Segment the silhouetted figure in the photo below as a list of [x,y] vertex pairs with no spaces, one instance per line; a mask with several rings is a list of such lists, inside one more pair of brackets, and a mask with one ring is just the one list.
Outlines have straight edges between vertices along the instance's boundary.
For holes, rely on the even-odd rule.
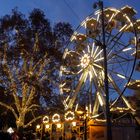
[[59,140],[62,140],[62,136],[61,137],[60,135]]
[[71,140],[76,140],[76,136],[74,135],[73,134]]
[[19,140],[19,137],[16,131],[12,134],[12,140]]
[[48,131],[45,133],[44,134],[42,138],[42,140],[50,140],[50,135]]

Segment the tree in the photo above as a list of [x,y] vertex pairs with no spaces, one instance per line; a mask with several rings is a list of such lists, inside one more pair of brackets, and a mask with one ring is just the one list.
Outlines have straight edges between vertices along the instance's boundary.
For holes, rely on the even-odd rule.
[[[16,9],[14,9],[11,15],[6,15],[0,19],[0,63],[0,86],[3,90],[0,91],[0,96],[7,95],[6,100],[0,100],[0,105],[6,108],[12,112],[16,120],[17,128],[27,128],[30,124],[34,122],[43,116],[38,116],[37,110],[44,104],[51,107],[53,102],[49,101],[53,96],[54,100],[59,97],[58,94],[58,90],[56,86],[58,81],[57,78],[60,64],[62,56],[62,51],[69,39],[73,31],[68,23],[60,23],[56,24],[54,28],[51,28],[50,22],[46,18],[43,11],[38,9],[34,9],[30,14],[29,18],[26,19],[25,16]],[[8,102],[8,98],[12,98],[10,102]]]

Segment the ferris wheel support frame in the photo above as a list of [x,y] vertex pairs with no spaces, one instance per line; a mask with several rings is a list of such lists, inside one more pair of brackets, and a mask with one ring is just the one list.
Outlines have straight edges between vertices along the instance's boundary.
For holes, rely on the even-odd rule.
[[106,108],[105,106],[106,110],[106,125],[107,127],[106,132],[107,140],[112,140],[112,133],[111,126],[111,122],[110,115],[111,117],[110,113],[109,100],[109,92],[108,77],[107,63],[107,59],[106,48],[107,47],[105,41],[105,31],[104,16],[104,6],[103,1],[98,0],[100,1],[97,2],[93,4],[95,5],[92,7],[96,8],[98,6],[100,8],[102,16],[101,15],[101,20],[102,24],[101,22],[102,28],[102,43],[100,41],[100,44],[102,44],[103,52],[104,62],[104,76],[105,74],[104,81],[104,86],[105,84],[104,88],[106,97]]

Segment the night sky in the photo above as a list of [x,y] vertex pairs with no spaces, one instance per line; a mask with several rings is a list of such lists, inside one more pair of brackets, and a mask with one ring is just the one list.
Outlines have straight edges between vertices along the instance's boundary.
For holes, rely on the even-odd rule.
[[[0,17],[6,14],[9,14],[13,8],[18,7],[18,10],[27,15],[33,10],[31,9],[37,8],[42,9],[45,13],[47,18],[50,19],[50,20],[52,24],[57,22],[62,21],[68,22],[73,25],[74,29],[75,28],[79,25],[81,21],[85,19],[85,17],[92,13],[93,12],[93,8],[92,7],[93,3],[97,1],[98,0],[0,0]],[[104,3],[105,7],[113,7],[120,8],[126,5],[133,6],[138,13],[136,18],[140,18],[140,0],[104,0]]]

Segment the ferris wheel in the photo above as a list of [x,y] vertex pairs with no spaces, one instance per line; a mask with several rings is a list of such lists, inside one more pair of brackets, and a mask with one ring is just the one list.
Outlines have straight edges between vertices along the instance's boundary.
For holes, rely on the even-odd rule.
[[106,46],[107,58],[107,68],[108,72],[107,74],[109,86],[109,92],[110,110],[113,110],[115,105],[121,99],[127,108],[132,111],[135,111],[131,106],[126,98],[123,94],[127,88],[127,84],[132,80],[132,75],[135,65],[136,57],[135,53],[137,48],[137,35],[136,30],[140,29],[137,25],[139,24],[139,21],[134,18],[136,11],[132,7],[126,6],[120,9],[112,8],[108,8],[104,9],[104,15],[101,14],[103,13],[99,10],[89,16],[84,20],[73,34],[69,44],[65,50],[63,56],[63,60],[62,65],[60,69],[60,78],[61,82],[60,87],[60,93],[62,96],[65,109],[75,109],[75,112],[81,105],[85,105],[87,110],[89,114],[95,118],[99,116],[102,111],[103,115],[105,112],[105,104],[106,96],[104,88],[104,63],[102,35],[102,16],[104,16],[105,42]]

